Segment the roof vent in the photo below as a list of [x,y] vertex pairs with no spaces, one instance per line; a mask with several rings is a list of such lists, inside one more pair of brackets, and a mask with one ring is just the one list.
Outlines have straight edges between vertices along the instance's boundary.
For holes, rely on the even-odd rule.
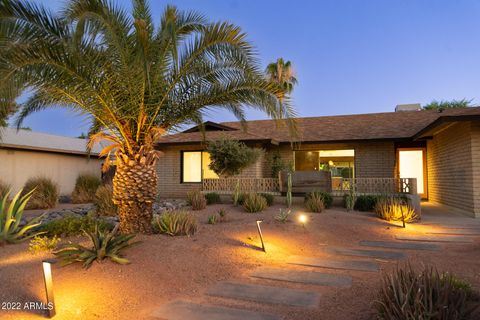
[[413,111],[418,111],[422,110],[421,105],[422,104],[417,103],[415,104],[400,104],[395,107],[395,112]]

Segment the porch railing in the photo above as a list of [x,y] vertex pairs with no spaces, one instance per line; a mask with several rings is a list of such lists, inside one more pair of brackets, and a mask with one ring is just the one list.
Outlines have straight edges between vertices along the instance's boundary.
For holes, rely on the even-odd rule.
[[202,191],[207,192],[216,192],[222,194],[230,194],[234,192],[238,180],[240,191],[245,193],[252,192],[259,192],[264,193],[279,194],[279,183],[278,179],[274,178],[220,178],[216,179],[203,179],[202,187]]
[[353,186],[355,191],[358,194],[394,194],[398,193],[411,194],[417,194],[417,178],[332,178],[332,193],[335,195],[342,195],[348,193]]

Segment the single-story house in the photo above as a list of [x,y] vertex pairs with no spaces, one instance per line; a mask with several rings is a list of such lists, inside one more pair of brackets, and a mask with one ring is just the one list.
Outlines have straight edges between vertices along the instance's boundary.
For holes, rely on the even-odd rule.
[[101,167],[103,160],[99,158],[100,147],[96,147],[88,156],[86,149],[86,139],[80,139],[48,134],[13,128],[1,128],[0,139],[0,180],[11,185],[14,192],[19,190],[30,177],[48,177],[58,184],[60,195],[70,195],[73,190],[77,177],[81,174],[90,174],[101,177]]
[[415,188],[409,188],[419,194],[423,200],[446,205],[472,216],[480,216],[480,107],[440,110],[421,110],[410,105],[406,107],[398,106],[394,112],[298,118],[296,122],[298,134],[293,140],[285,123],[268,120],[248,121],[243,128],[240,122],[204,123],[204,133],[197,126],[182,132],[161,137],[155,147],[164,153],[158,162],[159,192],[160,197],[184,197],[187,192],[196,189],[213,190],[217,178],[219,187],[221,179],[208,167],[209,155],[205,150],[206,143],[222,138],[239,140],[252,147],[262,148],[266,151],[263,157],[241,173],[240,178],[249,179],[260,186],[270,185],[267,179],[274,179],[270,165],[271,155],[278,154],[285,163],[290,163],[296,172],[326,170],[330,171],[332,176],[332,190],[343,191],[344,182],[350,179],[363,180],[381,190],[387,180],[392,185],[404,184],[409,179],[416,182]]

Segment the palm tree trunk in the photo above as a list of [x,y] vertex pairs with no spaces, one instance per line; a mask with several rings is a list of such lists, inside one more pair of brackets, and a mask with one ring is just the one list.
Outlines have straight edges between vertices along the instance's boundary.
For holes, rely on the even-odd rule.
[[152,228],[151,224],[153,213],[152,207],[156,197],[157,187],[157,177],[155,168],[156,160],[156,156],[150,154],[144,155],[140,153],[132,157],[122,154],[117,153],[117,162],[116,172],[113,181],[113,202],[118,205],[119,210],[120,230],[123,233],[152,233]]

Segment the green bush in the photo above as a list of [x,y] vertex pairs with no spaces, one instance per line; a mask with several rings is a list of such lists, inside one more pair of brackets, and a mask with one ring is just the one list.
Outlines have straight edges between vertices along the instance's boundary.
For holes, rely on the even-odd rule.
[[321,191],[319,191],[315,190],[311,192],[306,194],[305,199],[306,202],[312,195],[313,194],[315,194],[322,199],[325,208],[330,208],[333,202],[333,197],[330,193]]
[[[22,191],[19,191],[13,198],[9,204],[6,204],[11,192],[6,193],[1,200],[0,205],[0,245],[7,243],[17,243],[23,241],[41,234],[43,232],[30,232],[40,225],[40,221],[43,217],[43,215],[30,220],[21,228],[19,225],[22,219],[24,209],[34,191],[33,190],[21,197]],[[27,235],[28,231],[31,234]]]
[[207,193],[204,195],[206,199],[207,203],[207,205],[216,204],[221,203],[221,198],[219,194],[215,192],[209,192],[211,193]]
[[421,272],[414,271],[410,265],[403,268],[398,268],[390,275],[383,276],[382,287],[374,304],[378,314],[378,318],[387,320],[408,319],[453,320],[470,319],[474,313],[479,307],[478,296],[474,294],[469,284],[448,273],[440,273],[434,268],[425,267]]
[[318,213],[322,212],[325,208],[325,206],[322,197],[319,193],[314,193],[309,194],[309,197],[307,197],[305,202],[305,206],[310,212],[314,212]]
[[97,189],[101,184],[101,182],[99,178],[93,175],[84,174],[77,177],[74,189],[72,193],[71,198],[72,203],[86,203],[93,202],[94,200]]
[[375,208],[375,212],[378,217],[385,220],[390,221],[404,221],[408,223],[414,222],[420,220],[420,216],[413,207],[404,200],[400,198],[392,197],[384,197],[378,199]]
[[78,244],[68,244],[54,254],[62,260],[61,265],[63,266],[78,262],[83,262],[83,267],[88,269],[95,260],[98,262],[108,258],[114,262],[121,264],[128,264],[130,261],[122,257],[120,251],[137,243],[131,243],[130,240],[134,238],[135,234],[127,235],[118,234],[119,224],[111,231],[102,230],[96,223],[93,232],[87,231],[83,232],[88,236],[92,243],[92,247],[88,248]]
[[109,184],[99,186],[95,193],[94,202],[96,209],[97,214],[104,216],[116,216],[118,213],[118,207],[113,202],[113,185]]
[[356,199],[354,207],[355,210],[362,211],[374,211],[377,202],[379,197],[374,195],[358,195]]
[[256,162],[263,152],[263,150],[250,148],[243,143],[235,140],[227,139],[224,139],[212,142],[208,146],[208,151],[210,155],[210,161],[209,168],[219,175],[231,176],[240,174],[243,169]]
[[254,193],[250,193],[246,195],[246,196],[243,203],[244,208],[246,211],[251,213],[260,212],[267,208],[267,201],[264,197],[259,194]]
[[29,209],[46,209],[55,207],[58,201],[59,194],[57,185],[50,179],[45,177],[38,177],[27,180],[23,189],[23,195],[24,195],[35,189],[35,191],[29,201],[26,208]]
[[260,193],[261,196],[264,197],[267,202],[268,207],[269,206],[272,206],[274,202],[274,196],[272,194],[264,193]]
[[55,250],[58,244],[61,240],[59,237],[55,236],[51,238],[44,236],[36,236],[30,241],[29,246],[29,250],[32,254],[36,254],[42,252],[50,252],[54,250]]
[[196,191],[192,191],[187,194],[187,204],[191,206],[193,211],[194,210],[201,210],[206,208],[207,202],[206,197],[198,190],[194,190]]
[[109,230],[113,229],[113,225],[105,220],[97,217],[91,213],[87,215],[82,217],[78,217],[73,215],[67,215],[63,217],[58,219],[52,220],[44,224],[40,225],[39,230],[46,233],[46,235],[50,237],[59,236],[67,237],[68,236],[73,236],[82,234],[83,230],[90,232],[94,231],[97,222],[101,231],[105,230]]
[[185,235],[190,236],[194,234],[197,230],[197,223],[195,217],[190,213],[186,211],[180,210],[171,210],[173,211],[168,211],[156,217],[154,221],[154,226],[158,231],[160,233],[167,234],[171,236]]

